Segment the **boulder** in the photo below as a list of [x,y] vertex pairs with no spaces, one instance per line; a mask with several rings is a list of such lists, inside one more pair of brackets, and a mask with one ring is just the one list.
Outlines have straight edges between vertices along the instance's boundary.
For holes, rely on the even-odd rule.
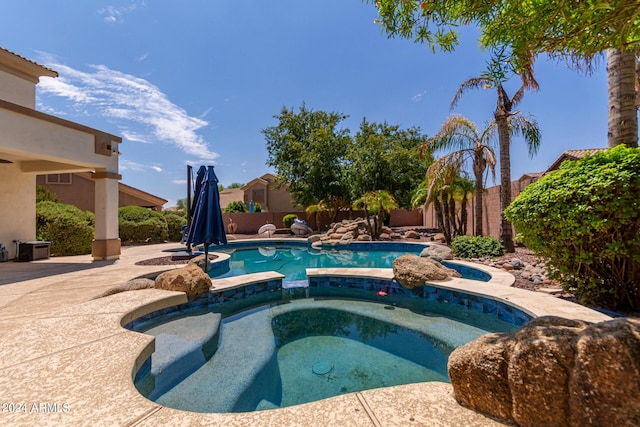
[[344,234],[340,240],[352,240],[357,236],[355,236],[353,231],[349,231],[345,233]]
[[94,298],[95,299],[104,297],[122,292],[136,290],[154,288],[154,281],[150,279],[146,278],[136,278],[130,280],[124,284],[109,289],[100,295]]
[[420,239],[421,236],[420,235],[417,231],[413,230],[409,230],[405,232],[404,237],[404,238],[411,239]]
[[316,234],[309,236],[307,240],[309,243],[313,243],[317,242],[321,240],[321,236]]
[[207,274],[196,264],[188,264],[184,267],[159,274],[155,281],[155,288],[160,289],[185,292],[190,299],[203,293],[208,292],[211,286],[211,280]]
[[445,237],[443,233],[437,233],[432,237],[432,241],[434,241],[440,243],[445,243],[446,241]]
[[420,254],[421,257],[425,257],[438,258],[442,260],[446,260],[453,259],[453,254],[451,248],[445,245],[435,244],[430,244],[428,247],[424,248]]
[[370,235],[366,234],[359,234],[357,238],[357,241],[371,241],[372,239]]
[[494,417],[523,426],[596,426],[607,425],[626,426],[637,425],[640,418],[640,345],[640,320],[625,318],[592,324],[581,321],[548,316],[533,320],[516,332],[486,335],[453,351],[448,360],[449,375],[456,399],[465,406]]
[[431,259],[422,257],[415,255],[403,255],[393,261],[393,270],[395,278],[400,285],[410,289],[419,286],[423,286],[426,282],[436,280],[446,280],[452,277],[461,277],[457,271],[447,268],[438,262]]

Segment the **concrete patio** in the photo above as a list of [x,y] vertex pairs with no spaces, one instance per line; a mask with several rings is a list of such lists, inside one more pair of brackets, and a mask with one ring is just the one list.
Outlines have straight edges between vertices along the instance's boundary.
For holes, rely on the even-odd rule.
[[[186,302],[184,293],[151,289],[121,293],[100,299],[91,299],[106,290],[130,279],[174,267],[134,265],[138,261],[167,255],[165,250],[177,248],[177,243],[158,245],[123,247],[121,259],[112,261],[93,261],[90,255],[54,258],[26,263],[0,263],[0,370],[3,380],[0,384],[1,407],[0,425],[106,425],[110,426],[201,425],[258,426],[308,425],[383,426],[413,425],[432,426],[496,426],[502,424],[460,406],[455,402],[451,385],[443,383],[424,383],[364,391],[283,409],[247,413],[221,414],[192,413],[163,407],[141,396],[133,385],[132,376],[154,350],[154,337],[124,329],[121,325],[150,312]],[[607,316],[547,295],[513,288],[483,283],[475,292],[495,292],[497,297],[528,308],[537,315],[553,314],[593,321],[607,320]],[[464,282],[450,284],[454,288],[464,288]]]

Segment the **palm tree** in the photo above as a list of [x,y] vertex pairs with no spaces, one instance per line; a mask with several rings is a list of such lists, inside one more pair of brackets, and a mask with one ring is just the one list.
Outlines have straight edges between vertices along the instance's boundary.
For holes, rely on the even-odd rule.
[[494,152],[490,145],[495,136],[495,121],[491,122],[481,133],[473,122],[460,115],[452,115],[445,120],[437,134],[430,138],[421,145],[420,152],[424,150],[432,151],[453,149],[457,150],[440,157],[435,163],[450,163],[456,165],[461,165],[471,159],[472,167],[475,180],[475,187],[474,192],[476,200],[475,211],[475,235],[479,236],[483,235],[482,221],[483,213],[483,176],[488,166],[495,180],[495,170],[496,160]]
[[536,121],[525,117],[513,109],[522,101],[525,90],[539,88],[532,75],[528,75],[513,97],[509,97],[502,84],[508,80],[508,74],[515,73],[515,68],[511,66],[504,49],[493,52],[492,58],[488,65],[488,69],[478,77],[469,79],[461,84],[451,103],[452,111],[461,97],[468,89],[486,88],[484,89],[495,88],[497,92],[497,103],[494,115],[498,134],[500,166],[500,183],[501,187],[500,198],[501,219],[500,238],[506,252],[514,252],[513,234],[511,224],[504,215],[504,211],[511,202],[510,140],[512,136],[523,136],[531,156],[537,153],[540,144],[541,134]]
[[322,227],[321,220],[323,214],[329,212],[331,209],[327,201],[323,199],[316,204],[310,205],[306,207],[305,212],[310,220],[314,216],[318,231],[322,231]]
[[[367,216],[367,227],[373,240],[379,238],[382,225],[386,215],[393,209],[397,209],[398,205],[394,197],[387,190],[378,190],[365,193],[362,197],[353,202],[353,208],[357,210],[364,210]],[[373,219],[373,224],[371,223],[371,219]]]
[[453,227],[451,221],[452,217],[451,212],[452,208],[451,203],[450,192],[452,189],[452,185],[458,176],[461,168],[461,163],[456,163],[453,158],[451,162],[434,162],[427,170],[425,181],[428,185],[425,201],[425,210],[432,202],[436,213],[437,224],[444,234],[446,243],[451,243],[454,233]]
[[639,92],[637,87],[638,81],[638,61],[637,52],[631,51],[623,51],[619,49],[608,49],[607,54],[607,77],[609,94],[608,99],[608,146],[613,147],[620,144],[624,144],[630,147],[638,147],[638,100]]

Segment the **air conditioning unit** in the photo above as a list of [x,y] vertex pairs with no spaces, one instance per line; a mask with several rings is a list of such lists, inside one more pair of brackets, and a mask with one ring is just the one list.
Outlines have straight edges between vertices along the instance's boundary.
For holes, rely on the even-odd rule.
[[50,256],[50,242],[42,241],[33,241],[29,242],[20,242],[18,249],[18,261],[31,261],[43,259],[48,259]]

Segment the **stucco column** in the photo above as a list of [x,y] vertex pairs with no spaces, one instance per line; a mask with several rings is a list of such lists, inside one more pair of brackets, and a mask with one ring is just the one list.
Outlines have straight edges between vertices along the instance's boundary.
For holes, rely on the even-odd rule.
[[121,178],[120,174],[109,172],[96,172],[93,177],[95,181],[95,238],[92,244],[92,255],[95,260],[118,259],[121,252],[121,243],[119,238],[118,219],[119,190],[118,182]]

